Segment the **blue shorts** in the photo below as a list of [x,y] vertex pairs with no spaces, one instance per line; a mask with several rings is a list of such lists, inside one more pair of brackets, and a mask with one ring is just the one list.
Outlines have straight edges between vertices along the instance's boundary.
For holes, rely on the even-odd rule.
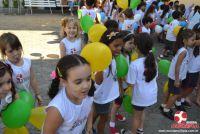
[[168,93],[171,94],[171,93],[175,95],[180,95],[181,93],[181,87],[178,88],[174,86],[174,82],[176,81],[169,78],[168,81]]
[[199,72],[195,72],[197,73],[187,73],[186,79],[182,81],[182,87],[185,88],[195,88],[197,85],[199,74]]

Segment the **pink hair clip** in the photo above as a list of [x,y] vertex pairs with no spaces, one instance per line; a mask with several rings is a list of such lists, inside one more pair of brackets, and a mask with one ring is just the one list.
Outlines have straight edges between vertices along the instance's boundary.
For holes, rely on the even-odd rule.
[[56,76],[56,72],[57,71],[53,70],[50,75],[52,79],[54,79],[58,76]]

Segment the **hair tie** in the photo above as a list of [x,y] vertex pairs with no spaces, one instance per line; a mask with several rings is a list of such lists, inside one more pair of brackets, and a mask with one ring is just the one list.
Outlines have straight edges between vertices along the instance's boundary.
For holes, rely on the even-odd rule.
[[117,35],[119,32],[112,32],[108,35],[107,36],[109,40],[113,37]]
[[56,67],[59,77],[63,78],[62,77],[62,75],[58,67]]
[[127,35],[122,38],[125,39],[129,36],[134,34],[132,33],[131,33],[127,34]]
[[56,73],[56,72],[57,71],[53,70],[50,75],[52,79],[53,79],[57,78]]

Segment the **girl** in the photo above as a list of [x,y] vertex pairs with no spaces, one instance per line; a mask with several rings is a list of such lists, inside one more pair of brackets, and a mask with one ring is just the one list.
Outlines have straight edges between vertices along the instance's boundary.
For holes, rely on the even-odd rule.
[[61,40],[60,45],[60,56],[61,58],[66,55],[75,54],[80,54],[82,46],[82,44],[80,36],[80,28],[79,23],[76,19],[72,18],[64,17],[61,21],[61,33],[62,37],[65,37]]
[[[12,102],[15,98],[16,90],[15,92],[14,84],[12,80],[12,71],[9,65],[5,64],[2,62],[0,62],[0,114],[1,112],[1,111],[5,109],[8,104]],[[1,45],[1,41],[0,43]]]
[[[12,79],[13,79],[17,91],[24,89],[30,92],[31,87],[34,90],[36,99],[37,99],[39,107],[40,105],[41,107],[43,100],[42,102],[42,98],[40,94],[40,90],[34,74],[33,68],[31,64],[31,60],[27,58],[23,58],[22,55],[23,48],[22,47],[21,43],[16,35],[15,35],[11,33],[3,33],[0,38],[2,39],[4,43],[2,43],[0,47],[3,60],[4,58],[5,60],[5,62],[10,65],[13,71]],[[6,56],[6,60],[5,58]]]
[[[120,121],[124,121],[126,120],[125,116],[122,115],[118,113],[117,112],[121,105],[123,100],[122,96],[124,95],[120,96],[116,99],[115,99],[111,109],[110,119],[109,128],[111,134],[115,134],[113,132],[113,130],[118,130],[115,127],[115,122],[116,120]],[[131,59],[131,55],[133,48],[133,46],[134,42],[133,44],[134,39],[133,38],[133,34],[129,31],[122,31],[123,41],[124,41],[124,45],[122,49],[122,54],[126,57],[128,65],[130,63]],[[126,78],[121,79],[123,80],[123,84],[122,87],[124,91],[128,86],[128,85],[125,81]]]
[[[165,98],[164,103],[165,104],[161,104],[160,110],[161,109],[163,115],[172,120],[174,120],[174,117],[170,108],[174,103],[176,101],[175,105],[176,109],[180,111],[185,111],[184,107],[181,104],[181,102],[177,101],[176,100],[180,97],[181,93],[181,90],[182,82],[186,77],[187,70],[188,66],[189,56],[187,49],[189,47],[193,47],[194,43],[195,43],[196,35],[192,30],[186,29],[184,31],[182,27],[177,37],[177,40],[174,47],[174,56],[171,62],[171,63],[168,75],[169,79],[168,88],[168,96]],[[171,97],[170,94],[173,94]]]
[[[119,97],[120,93],[122,93],[122,88],[121,84],[119,85],[116,75],[116,65],[115,60],[113,59],[109,67],[104,70],[100,72],[96,72],[95,78],[96,88],[97,88],[95,92],[94,99],[94,108],[95,106],[94,113],[94,117],[93,115],[94,123],[98,116],[100,116],[100,118],[97,124],[97,126],[98,134],[104,134],[104,130],[106,122],[108,121],[109,109],[110,106],[112,101]],[[108,29],[102,36],[101,40],[99,41],[107,45],[110,49],[112,53],[113,57],[113,58],[117,56],[121,51],[121,49],[123,45],[123,39],[120,33],[116,30],[112,29]],[[114,129],[112,129],[112,133],[117,133],[117,131],[114,127]]]
[[[85,59],[78,55],[67,55],[60,59],[56,67],[56,75],[55,79],[53,79],[48,93],[50,98],[52,99],[46,109],[47,113],[43,128],[43,134],[65,134],[63,133],[70,134],[81,134],[87,122],[86,131],[87,134],[91,133],[92,123],[92,115],[91,114],[93,101],[93,97],[88,96],[91,86],[91,69],[88,62]],[[59,88],[59,85],[63,86]]]
[[139,133],[143,132],[143,126],[145,113],[145,109],[150,106],[156,103],[157,101],[157,84],[156,80],[157,76],[157,71],[156,62],[154,56],[152,52],[153,41],[148,33],[141,33],[137,35],[136,35],[134,39],[134,43],[136,48],[137,53],[139,54],[139,58],[132,62],[131,63],[129,67],[129,71],[127,77],[127,83],[131,84],[133,89],[132,94],[132,104],[134,109],[135,109],[133,117],[132,130],[131,130],[133,134]]

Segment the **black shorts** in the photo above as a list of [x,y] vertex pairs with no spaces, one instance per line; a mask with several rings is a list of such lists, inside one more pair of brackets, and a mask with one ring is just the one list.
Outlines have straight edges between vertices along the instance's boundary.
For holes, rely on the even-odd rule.
[[99,104],[94,102],[94,107],[97,114],[105,114],[109,113],[109,109],[111,104],[111,102],[104,104]]
[[120,96],[114,100],[114,103],[119,106],[121,106],[121,105],[123,101],[123,97],[120,97]]
[[168,93],[171,94],[171,93],[175,95],[180,95],[181,93],[181,88],[180,87],[178,88],[174,86],[174,83],[175,81],[169,78],[168,81]]
[[195,72],[197,73],[187,73],[186,79],[182,81],[182,87],[185,88],[195,88],[197,85],[199,74],[199,72]]
[[174,41],[165,40],[165,44],[164,49],[172,51],[173,49],[173,47],[175,43]]
[[146,107],[144,106],[140,106],[132,105],[135,110],[139,111],[143,111]]

